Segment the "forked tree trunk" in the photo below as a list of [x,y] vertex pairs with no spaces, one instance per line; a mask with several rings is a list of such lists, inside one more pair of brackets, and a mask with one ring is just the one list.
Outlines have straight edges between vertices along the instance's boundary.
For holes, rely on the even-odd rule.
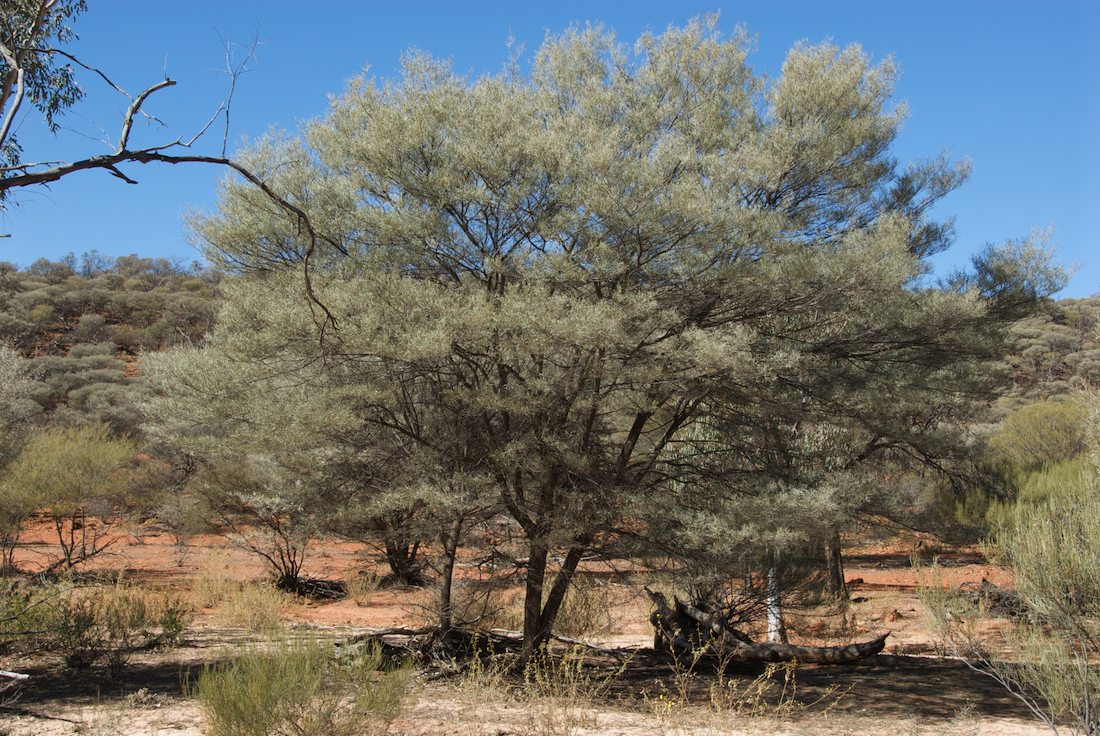
[[384,539],[386,560],[395,581],[402,584],[419,585],[422,581],[420,567],[418,563],[419,541],[410,542],[388,538]]
[[525,590],[523,644],[521,659],[526,660],[544,644],[550,636],[585,548],[579,546],[571,548],[564,559],[543,602],[548,554],[545,546],[532,544],[528,566],[527,583]]

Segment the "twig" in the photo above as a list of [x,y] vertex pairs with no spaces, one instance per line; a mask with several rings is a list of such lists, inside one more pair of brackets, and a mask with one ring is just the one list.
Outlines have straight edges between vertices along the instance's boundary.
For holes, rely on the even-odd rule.
[[[62,56],[84,69],[97,75],[110,87],[133,102],[134,97],[108,77],[102,70],[83,61],[74,55],[61,49],[50,47],[36,48],[30,50],[36,53],[49,54],[47,55],[56,54]],[[147,119],[156,123],[163,127],[167,127],[165,123],[157,117],[142,110],[141,115]]]

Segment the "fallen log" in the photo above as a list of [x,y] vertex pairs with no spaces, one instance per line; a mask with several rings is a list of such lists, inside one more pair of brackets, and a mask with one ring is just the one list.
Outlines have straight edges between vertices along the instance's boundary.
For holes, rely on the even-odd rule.
[[420,666],[437,666],[448,663],[483,658],[518,650],[522,644],[522,637],[501,631],[480,631],[453,627],[444,631],[434,626],[413,629],[401,627],[371,630],[335,644],[337,653],[342,657],[355,655],[365,646],[378,646],[386,659],[396,664],[410,660]]
[[690,657],[694,662],[704,658],[725,662],[793,662],[813,664],[849,664],[879,653],[884,647],[888,632],[870,641],[840,646],[823,647],[788,644],[777,642],[756,642],[742,632],[726,625],[709,612],[674,597],[674,605],[670,605],[664,595],[646,588],[656,608],[651,617],[655,632],[655,649],[671,649],[674,654]]

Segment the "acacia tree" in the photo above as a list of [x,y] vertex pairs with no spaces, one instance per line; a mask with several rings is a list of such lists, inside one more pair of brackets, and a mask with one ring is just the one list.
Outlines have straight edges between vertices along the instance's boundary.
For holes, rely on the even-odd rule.
[[[421,54],[406,57],[402,79],[382,84],[361,77],[297,140],[276,137],[258,146],[247,159],[285,199],[306,213],[313,227],[304,239],[298,222],[246,187],[226,181],[217,214],[195,221],[210,258],[224,267],[269,275],[233,290],[214,336],[234,343],[235,362],[326,385],[356,388],[356,421],[432,455],[444,473],[483,477],[527,541],[523,640],[528,653],[548,636],[582,555],[623,536],[679,546],[723,537],[730,509],[746,497],[769,498],[782,489],[835,508],[821,488],[782,471],[782,456],[806,431],[782,432],[789,420],[804,428],[838,427],[848,465],[892,449],[930,455],[911,438],[955,421],[986,388],[977,366],[997,353],[1000,325],[1058,285],[1041,252],[1020,244],[983,253],[973,273],[936,286],[928,277],[927,258],[951,244],[951,225],[927,219],[928,207],[965,180],[966,167],[938,159],[900,168],[888,153],[903,115],[887,106],[896,73],[890,61],[873,66],[857,47],[797,46],[770,84],[751,71],[745,35],[723,38],[709,19],[641,38],[632,51],[598,28],[575,29],[545,41],[526,76],[513,64],[503,74],[468,80]],[[311,258],[327,318],[321,340],[291,278],[278,273]],[[701,442],[691,429],[702,422],[717,429]]]
[[117,540],[108,534],[112,518],[124,501],[131,482],[124,471],[128,463],[134,459],[137,449],[131,441],[112,437],[104,425],[91,425],[82,427],[44,430],[31,438],[7,470],[5,485],[29,500],[32,508],[43,508],[53,525],[62,556],[49,569],[63,568],[68,569],[105,550]]

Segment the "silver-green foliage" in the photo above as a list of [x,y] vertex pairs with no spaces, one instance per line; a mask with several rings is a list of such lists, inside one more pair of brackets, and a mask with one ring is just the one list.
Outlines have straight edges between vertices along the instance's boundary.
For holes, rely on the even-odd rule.
[[22,433],[21,426],[29,416],[33,415],[35,407],[32,398],[36,385],[31,376],[30,363],[26,360],[14,349],[6,344],[0,343],[0,468],[9,459],[12,451],[18,448]]
[[[703,548],[724,537],[743,498],[754,504],[737,539],[807,537],[796,526],[837,523],[861,497],[845,476],[852,468],[887,453],[934,459],[958,452],[957,432],[993,384],[982,362],[997,357],[1000,321],[1017,316],[1060,282],[1045,249],[1025,241],[979,255],[974,272],[935,286],[926,258],[951,244],[951,225],[928,219],[929,206],[964,181],[969,167],[939,158],[900,168],[888,154],[904,112],[889,105],[897,72],[891,60],[873,65],[858,47],[796,46],[772,82],[751,70],[747,35],[722,36],[711,18],[642,37],[632,49],[596,27],[548,37],[525,75],[514,62],[501,73],[470,80],[423,54],[409,54],[398,81],[358,78],[298,140],[281,134],[256,143],[246,164],[308,215],[315,238],[247,185],[225,181],[217,213],[193,222],[214,263],[267,277],[233,286],[208,348],[148,361],[150,377],[166,395],[152,416],[214,444],[241,440],[247,452],[334,467],[334,434],[355,471],[339,495],[375,503],[396,496],[461,507],[493,503],[513,517],[528,542],[525,633],[529,647],[551,627],[576,564],[587,549],[639,524],[676,549]],[[299,265],[310,249],[315,302],[303,298]],[[546,578],[551,549],[565,555],[557,578]]]
[[32,398],[36,383],[30,379],[27,361],[20,356],[18,352],[6,345],[0,344],[0,570],[6,570],[12,566],[12,557],[22,521],[35,510],[36,499],[27,490],[14,485],[8,480],[6,466],[18,452],[26,437],[26,421],[34,412],[35,405]]
[[1100,521],[1100,484],[1095,466],[1084,470],[1075,482],[1063,486],[1042,505],[1021,505],[1009,529],[997,537],[995,558],[1013,569],[1018,593],[1035,617],[1035,623],[1020,627],[1013,638],[1021,664],[1011,672],[1026,692],[1035,693],[1054,719],[1067,719],[1083,733],[1092,734],[1100,727],[1100,672],[1094,659],[1100,651]]

